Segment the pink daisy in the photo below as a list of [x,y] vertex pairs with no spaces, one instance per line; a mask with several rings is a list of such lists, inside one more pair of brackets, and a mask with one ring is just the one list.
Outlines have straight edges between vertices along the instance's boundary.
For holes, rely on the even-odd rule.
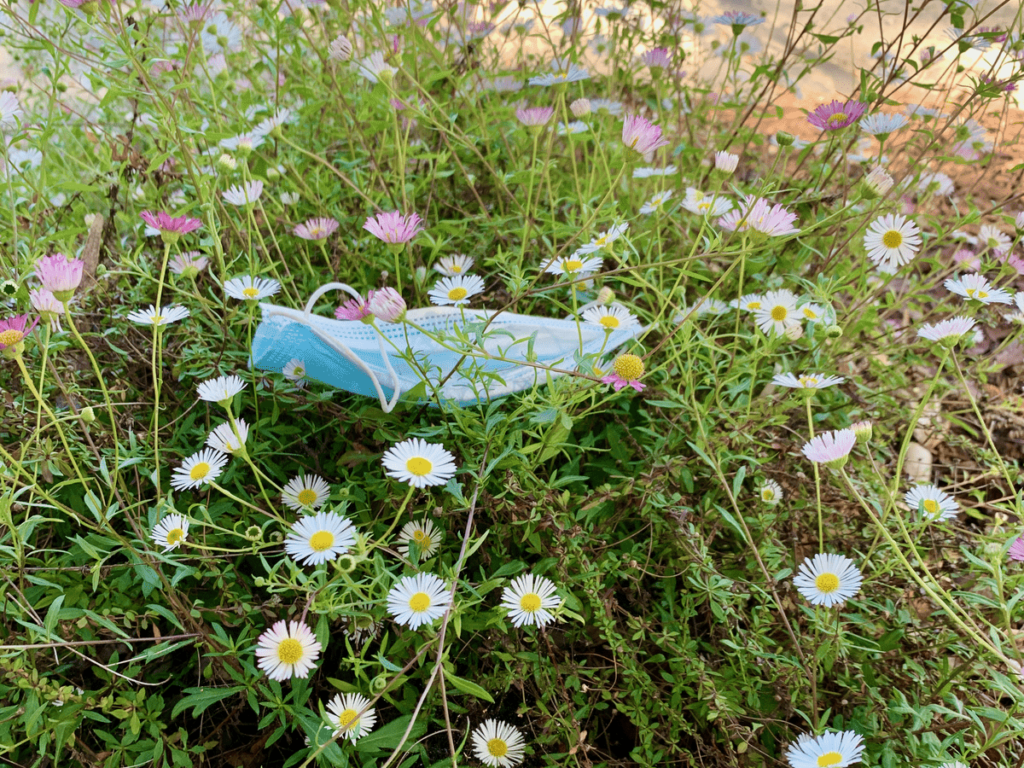
[[397,212],[384,212],[368,218],[362,227],[384,242],[391,244],[403,244],[411,240],[423,229],[420,217],[415,212],[407,216]]
[[867,105],[859,102],[851,102],[843,103],[833,99],[828,105],[821,105],[808,115],[808,122],[822,130],[830,131],[842,129],[850,125],[860,119],[867,109]]
[[653,68],[668,68],[671,64],[671,58],[667,48],[659,47],[645,52],[641,57],[641,61],[647,66]]
[[622,140],[626,147],[634,150],[642,155],[646,155],[661,147],[669,145],[669,141],[663,138],[661,128],[654,125],[645,118],[639,115],[627,115],[623,123]]
[[34,318],[30,325],[28,315],[16,315],[10,318],[0,321],[0,350],[4,357],[14,358],[20,355],[24,338],[33,331],[39,321],[38,317]]
[[314,218],[296,226],[293,231],[295,235],[303,239],[314,241],[326,239],[338,229],[339,224],[334,218]]
[[162,239],[169,242],[174,242],[182,235],[196,230],[202,227],[202,221],[188,216],[174,217],[165,212],[154,213],[149,211],[144,211],[139,215],[148,225],[160,231]]
[[624,354],[618,356],[613,363],[613,372],[601,378],[602,383],[611,383],[616,392],[629,385],[639,393],[647,386],[639,381],[645,371],[645,367],[642,361],[638,356],[631,354]]
[[1024,561],[1024,536],[1022,536],[1015,539],[1015,540],[1011,545],[1008,551],[1008,555],[1011,560],[1018,561]]
[[365,321],[373,317],[373,315],[369,308],[369,304],[374,295],[375,290],[369,290],[365,299],[361,297],[357,299],[354,298],[347,301],[335,310],[335,316],[337,320]]
[[40,258],[35,265],[35,272],[43,287],[51,292],[60,301],[64,302],[70,299],[81,282],[83,276],[84,262],[80,259],[76,258],[69,261],[65,255],[59,253]]
[[529,108],[520,108],[516,110],[516,117],[520,122],[529,127],[539,127],[545,125],[550,119],[554,110],[550,107],[531,107]]
[[843,429],[823,433],[812,439],[803,446],[802,452],[808,459],[816,463],[823,463],[832,468],[841,468],[847,462],[848,456],[856,442],[856,433],[851,429]]
[[373,316],[389,323],[398,323],[404,318],[407,308],[406,302],[394,288],[386,287],[375,292],[367,299],[367,305]]

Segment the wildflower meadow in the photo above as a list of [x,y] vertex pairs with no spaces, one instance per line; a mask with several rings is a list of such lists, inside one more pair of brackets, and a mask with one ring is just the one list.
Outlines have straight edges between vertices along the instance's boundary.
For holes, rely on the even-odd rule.
[[846,0],[755,2],[540,0],[15,0],[0,7],[0,235],[0,764],[17,768],[607,766],[1020,768],[1024,763],[1024,165],[1018,85],[1024,77],[1024,10],[1005,0]]

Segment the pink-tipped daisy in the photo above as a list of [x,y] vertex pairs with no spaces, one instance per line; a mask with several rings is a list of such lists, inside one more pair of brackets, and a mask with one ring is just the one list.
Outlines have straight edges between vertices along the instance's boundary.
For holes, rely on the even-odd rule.
[[525,126],[534,128],[544,126],[551,118],[554,111],[552,107],[530,107],[516,109],[516,117]]
[[332,218],[313,218],[296,226],[292,233],[303,239],[314,241],[324,240],[336,231],[339,226],[339,222]]
[[849,454],[856,442],[856,435],[852,429],[843,429],[823,433],[812,439],[803,446],[802,453],[810,460],[816,463],[823,463],[832,468],[841,468],[847,462]]
[[867,105],[859,102],[850,102],[844,103],[834,99],[832,102],[826,105],[821,105],[808,115],[808,122],[822,130],[831,131],[842,129],[852,124],[861,118],[867,109]]
[[344,303],[335,310],[335,318],[339,320],[360,321],[369,321],[373,316],[369,308],[369,303],[375,293],[372,289],[367,292],[366,298],[356,298],[350,299]]
[[976,321],[972,318],[964,316],[957,316],[939,322],[935,324],[926,324],[920,328],[917,335],[921,338],[939,343],[950,348],[972,331]]
[[84,262],[79,258],[69,259],[60,252],[52,255],[38,259],[35,264],[35,272],[43,287],[51,292],[59,301],[64,302],[69,301],[83,279]]
[[1008,553],[1009,559],[1020,562],[1024,562],[1024,535],[1016,538],[1009,548]]
[[16,315],[0,321],[0,351],[5,357],[12,358],[19,356],[23,348],[23,342],[26,336],[33,331],[39,321],[39,317],[34,318],[30,325],[28,315]]
[[661,128],[653,124],[641,115],[627,115],[623,123],[622,136],[622,142],[627,148],[635,151],[641,155],[646,155],[661,147],[669,145],[669,141],[663,138]]
[[202,220],[186,216],[174,217],[163,211],[156,213],[144,211],[139,215],[148,225],[160,231],[162,239],[166,242],[176,242],[180,236],[202,228]]
[[169,263],[169,267],[172,273],[180,275],[184,277],[196,277],[202,270],[206,268],[209,262],[208,258],[202,255],[197,251],[188,251],[190,252],[176,254]]
[[366,219],[363,228],[385,243],[392,244],[403,244],[408,242],[423,230],[422,221],[416,212],[408,215],[397,212],[383,212]]
[[639,356],[631,354],[621,354],[613,362],[613,372],[601,378],[602,383],[611,383],[616,392],[627,386],[631,387],[639,393],[647,386],[638,380],[645,374],[645,365]]

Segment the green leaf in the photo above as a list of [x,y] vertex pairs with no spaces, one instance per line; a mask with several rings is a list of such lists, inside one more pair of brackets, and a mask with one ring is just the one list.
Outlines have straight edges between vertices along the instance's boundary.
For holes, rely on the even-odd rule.
[[[399,744],[411,720],[411,716],[404,716],[390,722],[378,730],[361,738],[356,742],[355,750],[361,752],[377,752],[394,750]],[[412,728],[406,743],[417,740],[427,732],[426,724],[416,722]]]
[[186,697],[179,701],[173,708],[171,718],[176,718],[189,707],[193,707],[192,717],[197,717],[214,704],[245,690],[245,686],[232,686],[228,688],[219,688],[209,687],[185,689]]
[[463,678],[457,676],[446,671],[445,676],[446,681],[453,687],[462,692],[482,699],[490,703],[494,703],[494,700],[486,690],[477,684]]

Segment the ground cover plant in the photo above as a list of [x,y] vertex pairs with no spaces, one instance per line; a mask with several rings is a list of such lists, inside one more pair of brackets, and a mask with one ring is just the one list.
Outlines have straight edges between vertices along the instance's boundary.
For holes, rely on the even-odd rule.
[[[626,766],[1017,766],[1024,764],[1021,499],[1024,228],[1016,89],[1024,57],[1020,8],[1004,2],[781,4],[766,14],[680,4],[276,2],[206,4],[43,0],[3,8],[3,43],[17,69],[0,94],[3,148],[0,346],[0,762],[15,766]],[[818,104],[798,101],[802,84],[855,46],[848,89]]]

